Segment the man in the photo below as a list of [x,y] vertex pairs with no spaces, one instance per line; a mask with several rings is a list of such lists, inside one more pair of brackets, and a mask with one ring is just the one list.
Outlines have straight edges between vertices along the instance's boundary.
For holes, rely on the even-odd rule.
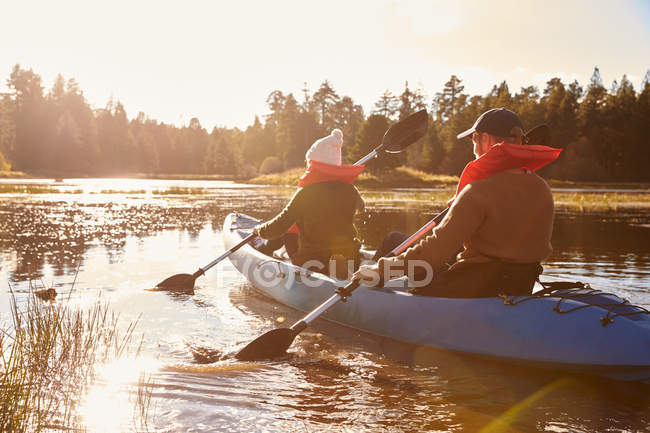
[[[274,219],[254,229],[261,238],[272,240],[285,237],[288,230],[295,224],[298,228],[290,231],[298,233],[298,244],[294,251],[288,250],[293,264],[308,267],[321,272],[328,272],[330,259],[334,256],[337,263],[337,274],[343,274],[347,278],[347,261],[359,262],[359,253],[360,243],[356,238],[356,230],[353,224],[355,212],[363,210],[364,204],[359,193],[352,183],[365,166],[341,166],[342,131],[335,129],[330,135],[316,141],[306,153],[306,159],[309,165],[299,183],[299,187],[289,203]],[[268,253],[262,246],[261,251]]]
[[[557,157],[559,150],[540,146],[522,146],[525,139],[522,122],[517,114],[501,107],[484,112],[471,128],[457,135],[460,139],[471,135],[476,159],[464,171],[482,174],[474,180],[461,175],[460,188],[447,215],[429,236],[397,257],[379,259],[377,265],[361,267],[353,277],[368,285],[388,277],[395,268],[409,269],[409,262],[418,260],[427,264],[428,278],[433,271],[433,280],[425,286],[410,290],[415,294],[443,297],[487,297],[501,294],[518,295],[530,294],[541,269],[539,263],[553,251],[550,243],[553,221],[553,198],[547,183],[525,167],[539,167],[540,153],[553,154],[544,165]],[[445,263],[459,251],[454,264],[447,269]],[[513,150],[512,155],[504,151]]]

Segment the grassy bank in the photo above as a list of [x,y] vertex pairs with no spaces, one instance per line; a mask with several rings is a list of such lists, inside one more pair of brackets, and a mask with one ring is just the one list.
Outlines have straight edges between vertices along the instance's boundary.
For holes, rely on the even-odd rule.
[[97,175],[90,175],[86,173],[72,173],[50,172],[27,173],[19,171],[0,171],[0,179],[60,179],[83,178],[103,178],[122,178],[145,179],[168,180],[198,180],[221,181],[232,181],[241,180],[241,178],[232,175],[210,174],[167,174],[137,173],[107,176]]
[[238,180],[239,178],[232,175],[210,174],[152,174],[136,173],[138,174],[124,176],[128,178],[143,179],[170,180],[198,180],[221,181],[227,181]]
[[[356,186],[368,188],[439,188],[452,187],[456,185],[458,181],[458,177],[454,176],[438,175],[427,173],[407,167],[399,167],[386,173],[381,176],[377,176],[367,172],[362,173],[355,182]],[[295,186],[304,172],[304,168],[295,168],[279,173],[262,175],[243,182],[247,183],[267,185],[286,185]]]
[[[641,191],[637,192],[614,193],[606,192],[560,192],[556,191],[553,193],[556,210],[565,210],[573,212],[629,211],[643,209],[650,209],[650,192]],[[430,208],[445,208],[447,201],[455,194],[455,189],[433,191],[424,190],[420,191],[402,191],[398,193],[390,191],[362,190],[362,195],[367,204],[377,205],[418,206]]]
[[650,183],[646,183],[638,182],[634,183],[630,182],[583,182],[551,179],[547,181],[552,188],[598,189],[625,189],[646,190],[650,190]]
[[631,193],[605,192],[556,192],[553,193],[556,209],[564,209],[577,212],[616,211],[643,209],[650,209],[650,192],[644,191]]
[[19,171],[0,171],[0,178],[9,179],[13,179],[13,178],[17,179],[26,178],[30,178],[30,176],[23,172]]
[[[118,331],[117,315],[110,313],[106,305],[97,304],[86,310],[71,307],[64,303],[46,304],[29,294],[24,305],[18,305],[16,298],[12,296],[11,308],[13,323],[0,330],[0,431],[23,432],[59,430],[79,430],[80,424],[77,409],[93,379],[96,365],[120,358],[130,353],[139,351],[139,345],[134,344],[133,333],[135,322],[130,324],[124,334]],[[148,407],[151,387],[148,382],[140,380],[138,393],[142,395],[135,404],[134,413],[144,414]]]
[[[7,184],[5,185],[0,185],[0,194],[81,194],[86,193],[81,189],[62,189],[56,186],[38,185]],[[164,189],[158,189],[150,191],[152,195],[198,195],[205,194],[208,190],[204,188],[176,187],[171,187]],[[106,189],[99,191],[90,191],[89,194],[128,194],[132,195],[139,194],[146,194],[149,192],[144,189]]]

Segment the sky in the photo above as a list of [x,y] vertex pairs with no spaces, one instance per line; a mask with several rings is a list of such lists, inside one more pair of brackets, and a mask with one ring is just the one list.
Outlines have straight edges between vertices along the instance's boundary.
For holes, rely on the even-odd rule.
[[35,71],[49,90],[57,74],[76,79],[89,104],[95,108],[103,108],[110,99],[122,101],[130,118],[142,111],[150,118],[179,126],[197,116],[204,128],[249,126],[257,115],[267,114],[266,98],[274,89],[293,94],[302,102],[305,83],[311,94],[327,79],[340,96],[348,95],[368,113],[385,89],[400,95],[407,80],[411,89],[421,89],[429,102],[453,73],[462,79],[466,94],[487,94],[493,86],[505,80],[513,94],[523,86],[536,85],[542,91],[548,78],[559,77],[566,83],[576,79],[585,87],[595,66],[599,67],[606,87],[626,74],[637,90],[650,64],[650,0],[457,0],[361,0],[297,1],[195,0],[171,1],[117,0],[105,1],[81,0],[29,1],[0,0],[3,19],[0,28],[0,92],[8,91],[5,84],[15,63]]

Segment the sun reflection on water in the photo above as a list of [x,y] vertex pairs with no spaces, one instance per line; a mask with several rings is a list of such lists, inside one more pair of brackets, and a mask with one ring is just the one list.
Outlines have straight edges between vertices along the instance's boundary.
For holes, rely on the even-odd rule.
[[97,367],[95,383],[90,387],[79,409],[80,420],[90,432],[105,432],[109,433],[125,431],[128,425],[135,428],[148,420],[139,418],[148,416],[146,402],[146,396],[143,403],[142,394],[146,392],[146,379],[161,368],[161,362],[152,358],[125,358]]

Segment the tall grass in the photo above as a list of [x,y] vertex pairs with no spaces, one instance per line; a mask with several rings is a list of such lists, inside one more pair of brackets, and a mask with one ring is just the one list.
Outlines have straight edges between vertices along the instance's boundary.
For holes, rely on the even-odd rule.
[[[27,432],[55,429],[69,430],[78,428],[76,410],[93,378],[95,365],[129,354],[139,354],[142,341],[136,344],[133,334],[137,321],[130,323],[124,332],[118,330],[118,315],[109,311],[108,305],[97,302],[89,309],[74,308],[66,304],[44,304],[30,293],[21,309],[12,290],[11,295],[11,310],[12,324],[0,330],[0,431]],[[151,387],[141,380],[137,405],[143,408],[139,411],[146,416]]]

